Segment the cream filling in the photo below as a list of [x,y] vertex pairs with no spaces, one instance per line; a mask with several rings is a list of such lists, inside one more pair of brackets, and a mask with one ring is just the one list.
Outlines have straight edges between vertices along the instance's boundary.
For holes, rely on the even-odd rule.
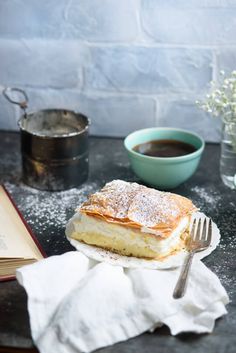
[[[141,232],[144,233],[153,234],[164,238],[163,234],[160,230],[156,230],[151,228],[145,227],[141,227]],[[166,229],[169,230],[171,229]]]
[[167,253],[176,246],[180,242],[180,238],[182,234],[187,227],[189,223],[189,217],[187,216],[182,218],[179,223],[177,227],[173,230],[172,234],[167,238],[159,238],[151,236],[148,232],[143,233],[142,231],[135,229],[123,226],[116,224],[109,223],[95,217],[84,215],[86,214],[79,214],[72,220],[72,227],[70,227],[70,230],[67,235],[72,238],[76,238],[76,233],[96,233],[101,235],[105,237],[120,239],[124,240],[131,245],[141,247],[149,247],[153,251],[159,254]]

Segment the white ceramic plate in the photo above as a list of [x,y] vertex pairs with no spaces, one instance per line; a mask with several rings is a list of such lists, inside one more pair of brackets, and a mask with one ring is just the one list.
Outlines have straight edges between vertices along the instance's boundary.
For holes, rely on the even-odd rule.
[[[178,267],[182,265],[187,252],[184,250],[176,254],[174,254],[161,261],[141,259],[134,257],[123,256],[94,246],[85,244],[69,237],[72,231],[73,222],[76,218],[75,214],[68,223],[66,229],[66,234],[67,238],[72,245],[79,251],[91,259],[95,260],[99,262],[106,262],[110,264],[124,267],[129,268],[135,268],[158,269],[168,269]],[[196,258],[201,259],[209,255],[216,248],[219,243],[220,239],[220,232],[216,224],[213,221],[212,228],[213,231],[211,244],[208,249],[197,253],[195,255]],[[207,217],[204,213],[198,212],[193,215],[197,218],[202,218]]]

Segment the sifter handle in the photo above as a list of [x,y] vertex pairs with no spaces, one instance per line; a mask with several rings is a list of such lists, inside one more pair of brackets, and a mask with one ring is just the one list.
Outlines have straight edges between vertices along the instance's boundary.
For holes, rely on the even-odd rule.
[[[25,91],[21,89],[17,88],[7,88],[9,87],[5,88],[4,89],[2,92],[5,98],[10,102],[14,104],[16,104],[20,106],[24,111],[26,114],[26,109],[28,106],[28,97]],[[22,94],[24,98],[24,100],[20,101],[13,100],[9,94],[12,92],[18,92]]]

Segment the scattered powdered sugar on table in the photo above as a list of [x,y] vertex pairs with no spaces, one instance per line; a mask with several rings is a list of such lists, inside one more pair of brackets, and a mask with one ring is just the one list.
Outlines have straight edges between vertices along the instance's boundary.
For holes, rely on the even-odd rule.
[[96,191],[98,187],[96,183],[87,183],[77,188],[74,188],[66,191],[54,192],[50,192],[38,190],[29,187],[22,184],[17,185],[9,183],[5,183],[6,188],[12,195],[19,209],[23,214],[29,224],[39,228],[40,226],[40,231],[44,231],[48,229],[48,226],[60,227],[64,227],[79,205],[87,199],[88,195]]
[[[202,211],[208,215],[210,214],[213,220],[217,221],[217,226],[219,227],[221,234],[221,240],[219,245],[216,250],[212,255],[214,260],[211,263],[210,268],[219,278],[226,289],[230,297],[234,294],[234,277],[233,272],[228,270],[232,268],[232,264],[234,260],[232,257],[232,252],[236,247],[236,236],[235,238],[236,230],[235,215],[236,203],[230,194],[224,195],[216,185],[209,185],[204,186],[196,186],[191,188],[192,198],[197,207],[199,207]],[[222,210],[222,204],[227,204],[227,207]],[[229,200],[228,205],[226,202],[226,196]]]
[[[200,198],[200,203],[202,202],[203,203],[210,204],[212,208],[216,207],[221,198],[220,196],[215,189],[211,189],[198,186],[195,186],[195,187],[191,189],[191,191],[197,194]],[[201,203],[199,206],[201,207],[202,206]]]

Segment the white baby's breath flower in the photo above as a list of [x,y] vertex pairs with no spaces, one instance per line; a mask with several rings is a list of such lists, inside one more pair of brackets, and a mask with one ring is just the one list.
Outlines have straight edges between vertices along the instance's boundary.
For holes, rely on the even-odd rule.
[[[224,77],[219,84],[213,81],[210,82],[211,90],[206,96],[206,101],[202,102],[196,101],[196,104],[206,111],[214,116],[220,116],[225,119],[227,115],[227,121],[232,121],[236,122],[236,70],[234,70],[229,77]],[[223,76],[225,75],[225,71],[221,70],[219,75]]]

